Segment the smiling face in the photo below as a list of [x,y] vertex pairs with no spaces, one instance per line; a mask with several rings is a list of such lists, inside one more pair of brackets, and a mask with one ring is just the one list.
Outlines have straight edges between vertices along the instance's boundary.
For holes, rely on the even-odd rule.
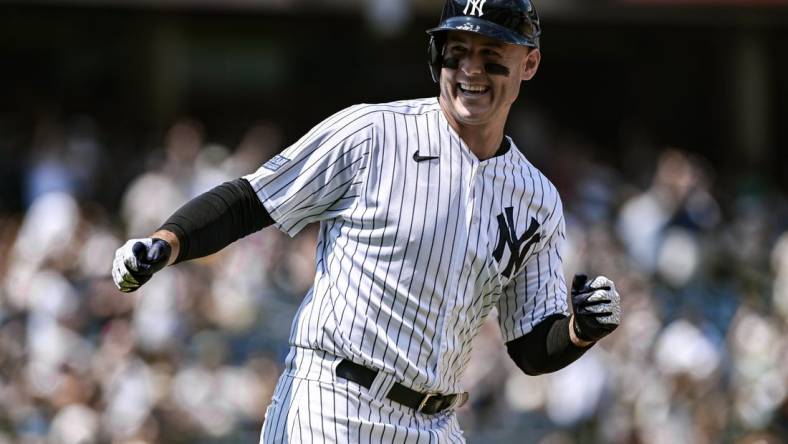
[[441,104],[448,117],[459,126],[498,125],[503,128],[511,105],[516,99],[519,93],[521,81],[531,79],[536,72],[540,58],[539,50],[505,43],[474,33],[473,32],[448,32],[446,45],[443,54],[443,64],[440,81],[440,98]]

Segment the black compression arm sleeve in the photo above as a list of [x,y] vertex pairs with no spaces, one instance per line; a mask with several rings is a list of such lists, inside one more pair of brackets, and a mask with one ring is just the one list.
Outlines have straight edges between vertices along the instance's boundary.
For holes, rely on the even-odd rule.
[[242,177],[222,184],[193,199],[177,210],[164,224],[160,229],[173,232],[179,240],[180,248],[176,263],[209,255],[218,251],[236,240],[273,224],[273,220],[264,207],[249,182]]
[[509,355],[521,370],[529,375],[537,375],[556,371],[572,363],[586,352],[590,347],[581,348],[574,345],[569,336],[569,326],[570,318],[560,314],[556,314],[549,317],[540,323],[529,333],[517,339],[506,343]]

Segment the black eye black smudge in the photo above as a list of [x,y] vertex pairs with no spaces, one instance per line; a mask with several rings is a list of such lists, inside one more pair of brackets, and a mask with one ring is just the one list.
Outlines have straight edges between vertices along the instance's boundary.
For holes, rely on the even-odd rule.
[[507,77],[510,75],[510,71],[508,67],[495,63],[487,63],[484,65],[487,73],[491,75],[502,75]]

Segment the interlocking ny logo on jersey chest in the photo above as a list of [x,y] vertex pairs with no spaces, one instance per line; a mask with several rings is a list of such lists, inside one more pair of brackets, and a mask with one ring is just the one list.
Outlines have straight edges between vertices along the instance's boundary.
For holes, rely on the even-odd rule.
[[541,234],[536,232],[540,226],[539,222],[535,218],[531,218],[530,223],[524,234],[518,236],[515,231],[516,227],[513,215],[513,207],[506,207],[503,212],[497,216],[499,232],[499,240],[497,246],[493,252],[493,256],[500,266],[506,248],[508,247],[510,254],[508,262],[501,274],[508,279],[512,276],[521,268],[524,261],[530,251],[541,239]]
[[483,8],[486,0],[468,0],[462,14],[469,15],[475,15],[480,17],[484,15]]

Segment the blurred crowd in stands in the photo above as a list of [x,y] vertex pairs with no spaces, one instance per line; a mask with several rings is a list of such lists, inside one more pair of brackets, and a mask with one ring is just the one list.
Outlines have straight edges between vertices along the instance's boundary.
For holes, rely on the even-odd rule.
[[[109,159],[100,130],[92,119],[80,116],[66,123],[40,121],[28,147],[16,147],[19,184],[0,177],[0,186],[18,189],[24,211],[0,212],[0,443],[208,443],[255,442],[286,352],[291,320],[313,277],[316,226],[291,239],[272,228],[256,233],[210,257],[166,269],[134,294],[117,292],[108,273],[115,250],[128,238],[150,235],[183,202],[220,183],[251,172],[288,143],[272,123],[253,125],[234,148],[211,144],[199,121],[181,119],[168,130],[160,146]],[[713,165],[689,151],[665,146],[639,164],[640,171],[623,171],[594,159],[594,150],[566,143],[530,121],[511,121],[513,135],[528,157],[554,181],[563,195],[569,242],[563,255],[568,281],[573,273],[604,274],[615,280],[625,308],[621,328],[571,366],[552,375],[526,377],[510,362],[495,323],[489,321],[478,337],[465,379],[472,400],[458,412],[469,443],[610,444],[788,443],[788,197],[757,178],[719,176]],[[98,199],[108,168],[119,182],[131,171],[142,172],[128,183],[112,184],[126,191],[111,203]]]

